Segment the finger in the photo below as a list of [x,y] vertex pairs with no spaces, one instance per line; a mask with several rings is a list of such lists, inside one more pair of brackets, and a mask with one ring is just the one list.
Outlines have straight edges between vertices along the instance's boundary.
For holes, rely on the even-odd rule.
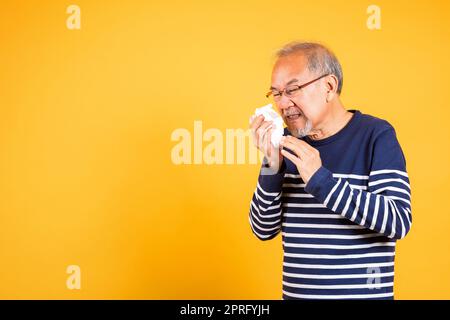
[[[256,137],[261,136],[265,128],[266,129],[270,124],[270,122],[268,121],[262,121],[254,130],[254,135],[255,133]],[[257,121],[259,120],[254,120]]]
[[306,153],[313,152],[317,150],[318,149],[316,149],[303,140],[301,140],[295,137],[288,135],[290,136],[286,136],[286,139],[296,144],[301,147],[304,151]]
[[272,132],[273,130],[271,126],[270,126],[268,130],[267,130],[265,134],[266,138],[266,141],[267,155],[270,159],[271,156],[272,150],[271,140]]
[[264,120],[264,116],[262,115],[260,115],[255,117],[250,125],[250,128],[254,133],[256,130],[261,124]]
[[282,160],[282,156],[280,152],[280,150],[281,146],[275,147],[272,143],[272,139],[271,139],[274,132],[274,129],[272,128],[268,131],[267,136],[269,151],[268,153],[270,158],[271,164],[275,164],[279,165]]
[[281,153],[282,155],[290,160],[296,165],[300,164],[301,160],[298,157],[291,153],[286,150],[283,150],[282,148]]
[[301,152],[303,152],[304,155],[310,155],[316,151],[318,150],[316,149],[311,146],[306,142],[302,140],[292,136],[288,135],[287,137],[286,135],[286,140],[291,142],[298,146]]
[[303,158],[307,155],[306,154],[304,151],[303,147],[287,139],[284,139],[282,143],[282,146],[285,148],[292,150],[298,157]]
[[258,116],[254,115],[254,117],[251,124],[250,125],[250,132],[255,145],[258,146],[259,141],[257,133],[257,130],[263,122],[264,118],[262,115]]
[[264,121],[259,127],[258,129],[257,127],[256,134],[258,138],[259,136],[260,140],[267,131],[272,124],[274,122],[268,121]]
[[260,134],[259,132],[260,145],[263,145],[266,151],[267,150],[268,150],[267,148],[271,146],[267,144],[267,141],[271,142],[270,141],[270,137],[268,137],[268,133],[271,132],[272,128],[272,127],[271,123],[270,125],[264,128],[265,129],[259,129],[262,130]]
[[262,132],[267,130],[273,123],[272,121],[264,121],[259,127],[258,129],[257,127],[257,131],[258,131]]

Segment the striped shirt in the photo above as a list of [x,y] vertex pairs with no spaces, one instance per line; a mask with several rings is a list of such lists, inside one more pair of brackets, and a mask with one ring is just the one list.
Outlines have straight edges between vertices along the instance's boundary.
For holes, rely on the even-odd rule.
[[[249,219],[253,233],[261,240],[269,240],[281,232],[283,252],[283,299],[393,299],[394,265],[396,240],[403,238],[409,231],[412,223],[409,180],[404,155],[396,137],[395,130],[388,122],[355,110],[349,110],[354,114],[346,126],[337,133],[327,138],[315,141],[307,137],[303,139],[320,152],[322,167],[312,176],[307,185],[302,180],[294,164],[285,157],[279,173],[270,175],[260,173],[250,206]],[[285,135],[290,133],[285,128]]]

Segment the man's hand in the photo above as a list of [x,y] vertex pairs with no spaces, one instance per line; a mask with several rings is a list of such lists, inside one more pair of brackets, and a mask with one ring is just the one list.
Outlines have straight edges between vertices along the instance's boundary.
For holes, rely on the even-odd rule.
[[279,148],[274,147],[271,142],[271,136],[272,132],[271,125],[274,123],[271,121],[264,121],[264,115],[258,116],[252,116],[250,119],[250,127],[253,144],[263,153],[268,162],[271,171],[275,173],[279,171],[282,161],[282,157]]
[[292,150],[294,154],[291,153],[286,150],[281,150],[282,155],[289,159],[295,164],[302,179],[307,184],[310,179],[314,174],[322,165],[319,151],[308,144],[307,143],[292,136],[286,136],[282,137],[280,145],[288,149]]

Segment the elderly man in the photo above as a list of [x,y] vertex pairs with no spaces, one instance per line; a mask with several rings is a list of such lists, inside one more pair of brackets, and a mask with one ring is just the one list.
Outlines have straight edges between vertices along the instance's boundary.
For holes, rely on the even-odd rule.
[[396,241],[404,237],[410,229],[412,220],[410,197],[410,188],[405,159],[394,129],[387,121],[365,114],[357,110],[346,110],[339,98],[342,89],[343,79],[341,67],[334,54],[320,44],[295,42],[287,45],[278,51],[272,74],[272,83],[268,95],[273,101],[287,126],[279,148],[274,148],[270,142],[271,132],[270,122],[264,120],[264,116],[252,117],[250,125],[254,144],[266,155],[250,205],[249,221],[253,232],[260,240],[272,240],[281,230],[284,255],[283,264],[283,299],[393,299],[394,263]]

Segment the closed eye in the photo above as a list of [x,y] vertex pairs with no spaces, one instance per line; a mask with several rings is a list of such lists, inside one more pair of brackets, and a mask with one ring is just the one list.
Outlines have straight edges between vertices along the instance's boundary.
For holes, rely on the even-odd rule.
[[287,95],[291,95],[300,89],[300,87],[296,86],[295,87],[289,88],[286,89],[286,91]]

